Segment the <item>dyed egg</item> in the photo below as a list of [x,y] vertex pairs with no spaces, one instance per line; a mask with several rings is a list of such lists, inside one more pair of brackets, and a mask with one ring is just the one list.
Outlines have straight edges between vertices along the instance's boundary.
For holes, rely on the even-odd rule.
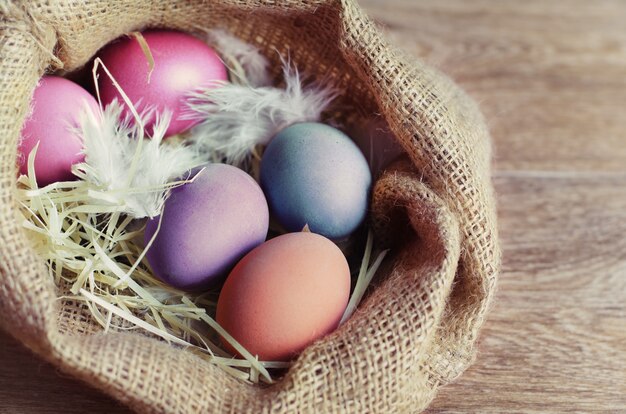
[[[289,360],[310,344],[336,329],[348,303],[350,291],[350,272],[345,257],[333,242],[320,235],[306,232],[281,235],[264,243],[247,254],[235,267],[229,275],[219,296],[216,317],[219,324],[252,354],[263,360]],[[226,342],[225,347],[235,352]]]
[[[172,113],[172,119],[165,135],[171,135],[183,132],[191,128],[197,121],[182,119],[181,116],[186,110],[185,98],[188,93],[202,86],[210,86],[227,80],[227,70],[215,51],[200,40],[185,33],[173,31],[148,31],[142,34],[153,56],[154,66],[151,73],[148,59],[136,37],[125,37],[105,47],[98,55],[140,113],[147,108],[155,108],[159,111],[167,110]],[[121,95],[104,71],[100,71],[98,81],[103,104],[107,104],[117,98],[119,102],[123,102]],[[147,120],[146,126],[150,128],[154,123],[155,117]],[[125,114],[130,117],[130,110]]]
[[356,126],[351,131],[351,137],[363,153],[369,164],[373,176],[376,177],[380,175],[386,167],[399,157],[405,151],[397,141],[386,122],[382,118],[369,121],[363,122]]
[[260,187],[250,176],[241,170],[232,166],[223,164],[209,164],[195,176],[193,181],[173,190],[166,202],[161,216],[152,219],[147,223],[144,238],[147,245],[157,230],[160,220],[160,228],[146,256],[155,275],[165,282],[177,288],[189,290],[203,289],[217,285],[242,256],[265,240],[268,231],[269,215],[267,203]]
[[300,231],[307,223],[312,232],[318,233],[335,240],[345,238],[359,226],[367,212],[370,187],[372,180],[368,164],[360,150],[350,138],[340,131],[327,125],[319,123],[299,123],[284,129],[273,138],[264,153],[261,163],[260,180],[272,212],[279,222],[289,231]]
[[25,122],[21,132],[21,139],[18,150],[19,173],[26,174],[28,165],[28,156],[35,146],[39,143],[34,163],[35,173],[38,185],[43,186],[55,182],[76,179],[71,171],[72,165],[81,162],[84,158],[82,151],[82,141],[79,135],[72,130],[78,126],[81,111],[89,110],[94,114],[99,114],[99,108],[97,102],[88,92],[78,85],[61,77],[51,76],[44,76],[36,88],[31,101],[32,112]]

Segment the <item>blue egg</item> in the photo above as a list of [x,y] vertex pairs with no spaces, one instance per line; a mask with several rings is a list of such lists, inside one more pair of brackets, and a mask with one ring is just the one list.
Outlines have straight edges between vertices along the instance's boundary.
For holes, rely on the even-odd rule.
[[335,240],[339,240],[348,236],[361,224],[367,213],[372,178],[367,161],[355,143],[346,135],[337,129],[321,123],[299,123],[286,128],[276,135],[265,150],[261,163],[260,181],[272,213],[284,228],[289,231],[300,231],[306,225],[314,232]]

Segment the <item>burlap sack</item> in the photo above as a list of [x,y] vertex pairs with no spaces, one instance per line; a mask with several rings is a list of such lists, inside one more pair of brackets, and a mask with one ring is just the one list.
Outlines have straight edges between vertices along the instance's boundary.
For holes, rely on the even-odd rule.
[[[474,103],[448,79],[428,67],[393,50],[353,0],[210,0],[39,0],[19,2],[0,1],[0,304],[1,326],[44,358],[141,412],[176,413],[224,412],[356,412],[360,413],[419,412],[431,402],[438,387],[459,376],[472,360],[476,338],[493,295],[499,264],[494,196],[490,180],[490,145],[487,129]],[[14,194],[16,145],[33,89],[42,74],[59,68],[70,71],[83,66],[100,47],[122,34],[150,26],[190,30],[195,26],[224,27],[258,46],[272,59],[278,59],[274,49],[289,53],[299,68],[312,75],[329,76],[344,89],[343,104],[364,114],[382,113],[408,154],[410,161],[387,173],[376,183],[372,210],[380,240],[394,240],[396,254],[391,267],[349,322],[331,335],[306,349],[281,381],[270,387],[253,386],[238,381],[191,353],[138,333],[104,333],[79,304],[62,300],[43,262],[34,254],[20,225]]]

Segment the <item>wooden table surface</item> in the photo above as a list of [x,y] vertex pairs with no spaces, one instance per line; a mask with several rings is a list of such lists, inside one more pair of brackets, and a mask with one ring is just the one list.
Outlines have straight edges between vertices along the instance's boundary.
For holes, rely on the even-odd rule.
[[[503,413],[626,412],[626,0],[519,1],[515,0],[360,0],[364,8],[384,28],[395,43],[449,74],[479,102],[492,129],[495,145],[495,184],[498,195],[499,215],[504,261],[496,302],[480,338],[478,360],[457,382],[442,389],[427,413]],[[49,365],[38,360],[7,335],[0,333],[0,413],[107,413],[128,411],[111,399],[59,373]]]

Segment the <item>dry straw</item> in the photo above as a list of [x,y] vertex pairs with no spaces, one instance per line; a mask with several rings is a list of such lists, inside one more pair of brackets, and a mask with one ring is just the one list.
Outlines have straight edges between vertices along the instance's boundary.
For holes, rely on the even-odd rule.
[[[141,329],[168,342],[198,351],[209,361],[240,380],[273,382],[268,368],[288,368],[290,363],[278,361],[259,361],[218,324],[208,309],[216,309],[216,303],[203,295],[189,294],[170,287],[153,277],[144,256],[158,234],[160,222],[156,232],[144,247],[142,235],[145,223],[139,224],[135,219],[160,216],[170,189],[194,180],[175,180],[210,159],[224,157],[231,161],[228,151],[220,151],[219,156],[198,150],[193,131],[189,137],[163,141],[171,116],[168,112],[158,114],[151,136],[145,136],[145,120],[150,119],[154,111],[149,109],[139,113],[112,75],[99,59],[95,59],[93,71],[95,85],[99,67],[109,76],[135,119],[124,118],[122,105],[115,100],[95,115],[83,107],[76,133],[81,137],[84,145],[85,161],[75,166],[74,172],[82,181],[57,183],[38,189],[34,164],[37,148],[28,155],[28,175],[19,177],[18,197],[24,217],[23,226],[28,232],[41,257],[45,260],[58,286],[69,284],[72,295],[65,295],[65,299],[85,303],[94,318],[106,332],[112,329]],[[374,236],[370,232],[352,297],[342,319],[342,323],[353,313],[385,256],[384,250],[370,267]],[[221,49],[238,72],[230,75],[245,83],[238,88],[253,96],[256,90],[247,82],[250,68],[244,54],[235,55],[228,49]],[[284,73],[291,90],[302,90],[296,70],[288,66]],[[245,359],[235,358],[223,351],[217,338],[222,338]],[[155,66],[149,47],[139,32],[133,36],[141,44],[147,59]],[[254,128],[252,120],[231,115],[227,125],[246,124]],[[213,38],[230,40],[220,44],[224,47],[234,44],[225,32],[219,31]],[[278,88],[262,87],[265,92],[282,93]],[[222,92],[225,105],[231,95],[227,92]],[[271,100],[259,106],[268,107],[274,105]],[[201,96],[214,96],[208,91],[203,91]],[[113,321],[113,315],[121,320],[117,325]],[[258,119],[259,124],[267,124],[268,120]],[[219,122],[213,122],[214,127],[219,130]],[[235,159],[237,165],[243,164],[240,159]],[[252,147],[261,143],[251,142]]]
[[[353,0],[286,1],[222,0],[213,2],[172,0],[163,1],[137,0],[90,1],[36,0],[27,2],[0,2],[0,251],[0,324],[41,356],[141,412],[160,413],[229,412],[416,412],[426,408],[440,386],[457,378],[473,360],[475,342],[492,299],[500,264],[493,190],[490,179],[490,147],[488,131],[476,105],[445,76],[393,49]],[[65,282],[63,272],[50,275],[40,255],[41,246],[31,243],[19,214],[21,191],[44,191],[16,181],[16,148],[21,126],[36,82],[51,64],[70,72],[85,64],[99,48],[120,35],[156,26],[184,30],[197,27],[226,29],[244,41],[256,45],[270,62],[271,80],[279,76],[280,66],[275,51],[289,55],[298,68],[317,79],[331,78],[340,93],[330,109],[341,116],[349,107],[366,116],[380,113],[407,153],[407,160],[381,176],[374,188],[371,219],[378,241],[387,241],[391,249],[370,290],[351,317],[335,332],[304,350],[281,379],[270,386],[252,385],[237,379],[193,351],[148,334],[96,303],[109,330],[106,334],[83,302],[66,299],[80,294],[98,296],[95,278],[105,278],[97,271],[85,271],[86,282],[71,293],[73,283]],[[55,213],[50,204],[42,204],[58,237],[73,233],[57,219],[73,207]],[[94,231],[90,222],[85,229],[104,251],[115,235]],[[172,305],[193,315],[192,308],[180,295]],[[113,306],[135,312],[131,298]],[[156,324],[160,324],[150,309],[145,311]],[[130,269],[127,263],[120,268],[124,274]],[[153,294],[163,305],[166,298]],[[243,375],[257,376],[259,369]],[[54,277],[64,288],[55,288]]]
[[[171,343],[196,350],[210,362],[242,380],[273,382],[267,368],[287,368],[290,363],[277,361],[259,361],[224,330],[206,310],[216,308],[216,302],[202,295],[192,295],[168,286],[153,277],[144,258],[149,244],[143,247],[143,226],[136,226],[132,216],[127,215],[128,207],[119,202],[119,194],[152,192],[153,188],[126,187],[109,190],[89,181],[58,182],[38,189],[34,167],[36,147],[28,157],[28,175],[18,177],[18,198],[24,218],[22,225],[28,232],[36,252],[48,264],[50,273],[58,286],[70,285],[69,294],[64,299],[85,303],[94,319],[106,330],[140,328]],[[354,311],[386,253],[382,252],[370,267],[373,237],[370,233],[354,291],[342,322]],[[223,338],[245,358],[234,358],[222,350],[215,334]],[[167,184],[162,190],[185,184],[189,180]],[[207,326],[194,324],[194,320],[202,322]],[[118,322],[113,322],[113,316],[118,316]],[[117,110],[112,116],[120,115]]]

